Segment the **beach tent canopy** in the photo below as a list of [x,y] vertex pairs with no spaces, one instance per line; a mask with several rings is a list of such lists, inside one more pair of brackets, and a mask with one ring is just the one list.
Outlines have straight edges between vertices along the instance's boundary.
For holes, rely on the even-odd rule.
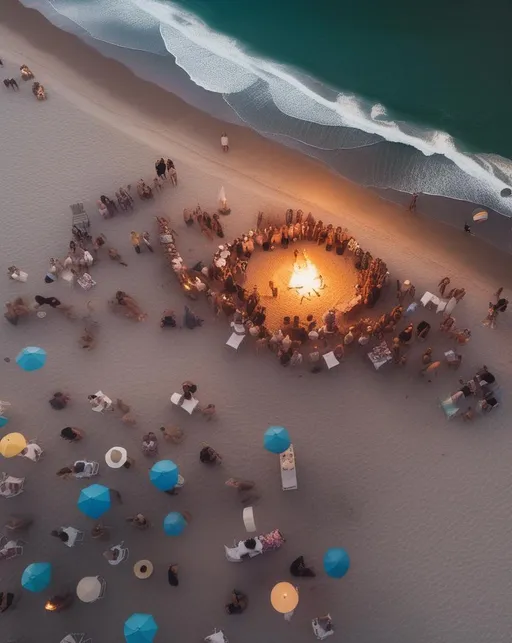
[[110,509],[111,503],[110,489],[100,484],[93,484],[83,489],[80,493],[78,504],[78,508],[88,517],[96,519],[100,517]]
[[333,578],[341,578],[348,572],[350,565],[350,559],[348,554],[343,548],[331,548],[325,553],[323,561],[324,569],[327,574]]
[[26,567],[22,575],[21,583],[24,588],[32,592],[40,592],[47,588],[51,581],[52,571],[52,567],[50,563],[44,562],[33,563]]
[[45,351],[42,348],[30,346],[25,348],[17,355],[16,360],[17,363],[23,370],[28,372],[37,370],[43,367],[46,361],[47,355]]
[[184,530],[187,525],[187,523],[184,517],[181,513],[177,512],[170,512],[164,519],[164,531],[166,535],[177,536],[181,534]]
[[140,613],[134,613],[125,621],[124,628],[124,635],[127,643],[152,643],[158,629],[158,626],[152,615]]
[[287,450],[291,444],[291,440],[287,430],[283,427],[277,426],[271,426],[266,431],[264,435],[264,448],[273,453],[280,454]]
[[151,481],[159,490],[166,491],[170,490],[175,487],[178,481],[178,476],[179,474],[177,465],[170,460],[161,460],[163,461],[156,462],[150,470],[149,476]]

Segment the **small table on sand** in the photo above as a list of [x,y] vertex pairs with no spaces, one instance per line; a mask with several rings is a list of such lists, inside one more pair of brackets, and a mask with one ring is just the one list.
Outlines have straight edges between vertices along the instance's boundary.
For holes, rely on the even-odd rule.
[[141,579],[145,579],[149,578],[152,574],[154,569],[151,561],[147,560],[141,560],[136,562],[133,568],[134,573],[137,578]]

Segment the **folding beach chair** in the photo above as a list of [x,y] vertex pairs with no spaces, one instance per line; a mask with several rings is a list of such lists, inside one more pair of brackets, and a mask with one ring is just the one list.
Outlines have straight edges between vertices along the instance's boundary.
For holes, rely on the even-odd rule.
[[178,393],[173,393],[170,398],[172,403],[173,404],[183,409],[191,415],[199,403],[197,399],[193,397],[190,400],[184,399],[184,396]]

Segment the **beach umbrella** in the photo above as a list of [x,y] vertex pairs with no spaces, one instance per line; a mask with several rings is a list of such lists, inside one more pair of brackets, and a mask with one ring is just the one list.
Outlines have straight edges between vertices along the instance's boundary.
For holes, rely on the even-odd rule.
[[473,221],[477,222],[477,223],[486,221],[488,218],[488,212],[484,209],[480,208],[476,208],[473,212],[472,215]]
[[299,600],[299,595],[297,590],[291,583],[285,582],[280,582],[274,586],[271,592],[270,600],[273,607],[279,613],[284,614],[291,612],[297,607]]
[[47,588],[51,581],[52,571],[52,567],[50,563],[44,562],[33,563],[26,567],[22,575],[21,583],[24,588],[32,592],[40,592]]
[[0,428],[2,428],[7,424],[9,420],[6,416],[2,415],[0,415]]
[[4,436],[0,441],[0,454],[7,458],[13,457],[17,455],[27,446],[27,442],[24,436],[20,433],[11,433]]
[[87,516],[91,518],[97,519],[109,510],[111,503],[110,489],[100,484],[93,484],[81,490],[78,502],[78,508]]
[[46,351],[38,347],[26,347],[17,355],[16,360],[17,363],[23,370],[28,372],[37,370],[43,367],[46,361],[47,356]]
[[127,450],[122,447],[113,447],[105,454],[105,460],[107,464],[110,468],[120,468],[127,462],[128,458]]
[[273,453],[279,454],[287,450],[291,444],[291,441],[287,430],[283,427],[275,426],[271,426],[266,431],[264,435],[264,448]]
[[158,629],[158,626],[152,615],[140,613],[134,613],[125,621],[124,628],[124,635],[127,643],[151,643],[153,640]]
[[350,559],[347,552],[341,548],[331,548],[325,553],[323,561],[325,573],[334,578],[342,578],[347,573],[350,566]]
[[149,476],[151,481],[159,490],[166,491],[175,487],[178,481],[178,468],[176,464],[170,460],[162,460],[155,463],[150,470]]
[[187,525],[187,523],[184,517],[181,513],[177,512],[170,512],[164,519],[163,525],[165,534],[171,536],[177,536],[181,534],[184,530]]

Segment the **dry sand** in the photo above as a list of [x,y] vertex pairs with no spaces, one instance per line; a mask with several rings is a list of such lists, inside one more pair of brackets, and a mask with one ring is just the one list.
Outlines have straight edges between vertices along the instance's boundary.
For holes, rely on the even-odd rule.
[[[36,464],[17,458],[1,463],[4,472],[27,476],[25,494],[2,502],[2,512],[32,512],[37,516],[21,558],[0,563],[1,588],[19,590],[20,573],[29,562],[49,560],[56,566],[52,589],[73,588],[82,576],[100,574],[107,580],[107,597],[92,606],[79,603],[63,614],[46,614],[42,607],[45,596],[23,593],[17,609],[2,615],[2,641],[25,634],[26,641],[59,641],[67,631],[84,631],[96,641],[121,642],[123,621],[134,611],[152,612],[160,626],[156,641],[194,642],[221,626],[233,643],[312,641],[311,618],[329,610],[343,642],[418,643],[508,642],[512,619],[509,608],[510,486],[510,313],[503,315],[495,332],[481,326],[490,295],[501,285],[511,294],[510,259],[453,230],[415,218],[325,171],[322,167],[239,128],[230,128],[231,152],[223,155],[218,141],[222,125],[139,80],[70,37],[38,22],[35,46],[15,31],[0,26],[0,57],[4,59],[4,75],[15,76],[22,61],[32,67],[49,92],[49,101],[38,104],[25,83],[18,94],[2,89],[2,150],[0,155],[2,275],[13,262],[30,274],[27,285],[1,279],[2,302],[13,296],[55,295],[85,313],[86,300],[92,300],[100,326],[98,348],[86,354],[76,344],[82,326],[49,309],[46,318],[1,327],[1,362],[1,398],[13,403],[9,428],[36,439],[45,448],[45,458]],[[224,320],[213,320],[204,301],[194,307],[207,320],[203,329],[161,331],[157,323],[164,307],[181,311],[185,302],[159,252],[137,256],[130,247],[129,230],[149,230],[155,235],[154,214],[166,213],[179,233],[179,246],[187,262],[209,259],[216,245],[182,224],[181,210],[198,202],[212,209],[220,184],[224,184],[233,213],[224,220],[228,240],[253,225],[258,209],[277,216],[291,206],[351,229],[360,242],[386,261],[394,278],[410,278],[421,294],[447,275],[469,292],[456,311],[457,321],[474,332],[458,374],[443,368],[431,384],[417,375],[422,345],[412,346],[407,367],[377,373],[356,349],[335,372],[317,374],[283,369],[266,353],[256,355],[248,340],[236,354],[224,345],[230,330]],[[124,539],[131,552],[129,562],[111,568],[101,556],[102,544],[89,540],[71,550],[49,536],[50,529],[67,524],[87,531],[93,524],[74,507],[83,481],[56,479],[56,470],[82,456],[100,461],[100,481],[122,492],[125,501],[105,516],[116,543]],[[90,294],[43,282],[49,256],[65,256],[70,230],[69,203],[84,200],[96,233],[103,232],[127,259],[127,269],[102,258],[92,272],[98,284]],[[288,541],[281,550],[236,566],[224,560],[223,544],[244,536],[240,504],[222,481],[233,475],[256,480],[262,497],[255,509],[258,532],[280,527]],[[470,424],[446,421],[436,402],[456,388],[458,376],[469,376],[485,362],[501,381],[503,404],[492,415]],[[352,569],[341,582],[320,574],[316,579],[300,582],[301,602],[290,625],[270,608],[269,591],[276,581],[289,580],[288,565],[300,553],[320,571],[323,552],[330,546],[344,546],[351,555]],[[154,161],[161,153],[175,160],[180,182],[149,205],[138,203],[136,213],[101,222],[93,204],[99,195],[152,174]],[[154,490],[146,477],[150,463],[140,454],[141,435],[162,425],[179,425],[187,434],[182,446],[160,445],[160,455],[176,460],[187,482],[181,494],[173,498]],[[262,433],[269,424],[284,424],[291,432],[297,455],[299,491],[282,493],[277,459],[262,449]],[[211,424],[171,408],[168,397],[187,378],[197,381],[201,403],[216,403],[219,418]],[[85,397],[99,388],[134,405],[137,427],[92,413]],[[136,297],[150,316],[139,325],[108,313],[106,302],[119,287]],[[50,355],[44,370],[32,374],[19,371],[13,359],[25,345],[42,345]],[[189,509],[194,518],[182,538],[164,537],[160,524],[167,510]],[[137,460],[134,470],[109,470],[103,455],[113,445],[124,445]],[[233,586],[249,594],[250,606],[245,615],[228,617],[222,609]],[[207,441],[224,455],[223,467],[211,470],[198,462],[200,442]],[[139,533],[124,524],[124,516],[144,511],[154,523],[150,531]],[[65,411],[54,412],[46,402],[57,389],[69,390],[74,400]],[[88,437],[76,446],[62,441],[58,434],[66,424],[84,428]],[[134,578],[132,563],[150,557],[157,571],[148,582]],[[165,572],[171,561],[180,564],[180,588],[168,587]],[[450,344],[433,330],[432,345],[438,356]]]

